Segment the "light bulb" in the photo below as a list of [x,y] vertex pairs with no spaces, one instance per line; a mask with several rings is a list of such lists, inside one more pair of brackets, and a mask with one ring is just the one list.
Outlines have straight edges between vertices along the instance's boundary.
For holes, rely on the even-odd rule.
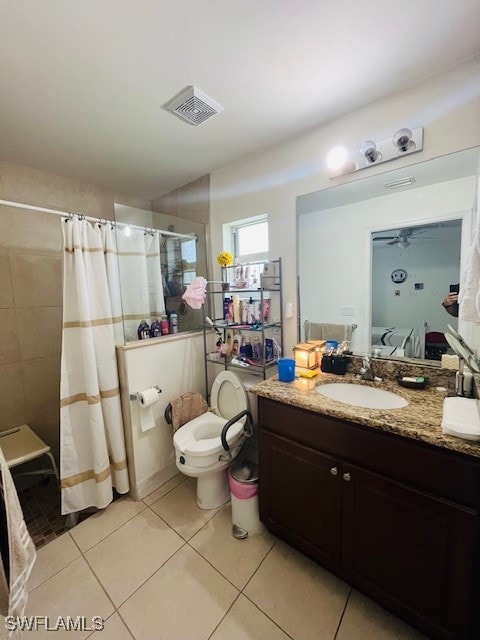
[[398,147],[401,152],[405,152],[411,148],[414,144],[412,140],[412,132],[409,128],[404,128],[397,131],[394,135],[393,140],[393,144]]
[[379,152],[377,151],[375,142],[371,140],[366,140],[362,145],[359,151],[360,155],[364,157],[369,163],[373,163],[377,160],[379,156]]
[[132,234],[132,228],[131,230],[130,226],[126,226],[124,230],[124,234],[126,237],[130,237]]
[[338,146],[331,149],[327,157],[327,164],[330,169],[335,170],[341,169],[345,165],[348,155],[347,151],[344,147]]

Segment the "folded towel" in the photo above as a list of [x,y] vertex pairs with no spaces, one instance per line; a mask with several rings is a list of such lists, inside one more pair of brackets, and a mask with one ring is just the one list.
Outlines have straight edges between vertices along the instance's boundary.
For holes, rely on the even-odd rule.
[[480,441],[480,420],[479,401],[475,399],[471,399],[459,397],[448,397],[444,399],[442,425],[442,433],[469,440]]
[[207,403],[201,394],[195,391],[190,391],[179,396],[171,401],[172,409],[172,424],[174,433],[179,428],[191,420],[207,412],[209,408]]
[[[0,447],[0,456],[1,478],[3,490],[3,503],[0,507],[5,509],[6,528],[8,551],[8,577],[5,572],[5,564],[0,557],[0,614],[17,617],[24,615],[27,598],[27,582],[36,557],[35,547],[26,527],[18,497],[7,463]],[[15,631],[9,633],[8,638],[20,637],[19,632]]]

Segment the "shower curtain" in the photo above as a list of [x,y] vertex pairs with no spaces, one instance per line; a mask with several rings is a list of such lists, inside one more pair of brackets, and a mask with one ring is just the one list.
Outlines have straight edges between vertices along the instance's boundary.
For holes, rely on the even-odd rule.
[[123,316],[126,341],[137,340],[137,327],[143,319],[150,325],[155,318],[160,318],[165,312],[165,306],[160,261],[160,234],[144,232],[143,230],[131,230],[128,236],[121,230],[117,233],[118,253],[118,260],[122,290]]
[[64,245],[63,291],[63,320],[60,403],[61,487],[63,515],[92,506],[104,509],[113,499],[113,486],[120,493],[128,492],[129,486],[115,347],[115,340],[120,338],[122,329],[121,306],[115,235],[112,225],[92,225],[86,220],[76,216],[62,222]]

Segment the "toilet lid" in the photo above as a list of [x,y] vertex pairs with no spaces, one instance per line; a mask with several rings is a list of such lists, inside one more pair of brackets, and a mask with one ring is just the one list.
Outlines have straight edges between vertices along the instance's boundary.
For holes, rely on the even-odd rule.
[[215,379],[212,387],[211,394],[210,403],[216,414],[228,420],[244,410],[248,409],[248,402],[246,392],[240,379],[232,371],[222,371]]

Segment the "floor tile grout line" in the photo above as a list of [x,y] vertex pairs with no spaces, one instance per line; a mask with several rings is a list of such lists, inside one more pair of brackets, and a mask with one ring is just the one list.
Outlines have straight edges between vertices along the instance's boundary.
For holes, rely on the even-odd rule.
[[278,622],[271,618],[269,614],[264,611],[257,603],[252,600],[252,598],[242,591],[241,595],[242,595],[253,605],[269,620],[289,638],[292,640],[295,640],[295,638],[283,628],[282,628]]
[[148,508],[154,504],[159,500],[170,494],[173,491],[187,480],[187,476],[180,481],[180,482],[154,501],[150,504],[146,504],[145,499],[150,495],[161,488],[156,489],[146,496],[139,501],[143,502]]
[[[116,612],[118,614],[117,610],[115,609],[110,615],[105,618],[102,618],[102,619],[104,623],[114,616]],[[93,636],[96,631],[97,630],[93,630],[85,639],[86,640],[93,637]]]
[[218,623],[207,638],[206,640],[210,640],[216,631],[228,614],[238,599],[242,595],[240,591],[238,593],[231,604],[228,608],[224,615],[221,618]]
[[354,588],[350,587],[349,593],[348,593],[344,607],[341,615],[338,624],[333,640],[336,640],[339,631],[349,602],[353,589]]
[[243,591],[236,585],[216,567],[212,564],[212,562],[205,557],[200,551],[191,545],[190,545],[188,541],[186,544],[208,564],[223,578],[240,593]]
[[244,591],[250,583],[260,568],[272,551],[273,549],[276,545],[278,541],[278,539],[274,539],[274,541],[272,545],[258,566],[250,577],[246,584],[244,586],[242,590],[242,594]]
[[140,589],[164,567],[167,562],[168,562],[175,556],[184,548],[187,543],[186,541],[183,541],[183,544],[173,553],[150,575],[137,587],[135,589],[127,598],[121,602],[118,606],[114,605],[117,611]]
[[[113,529],[106,535],[94,544],[83,551],[77,543],[77,545],[83,554],[91,550],[95,547],[102,542],[112,534],[117,531],[122,527],[128,522],[137,516],[149,507],[141,501],[135,501],[131,500],[136,504],[140,503],[144,506],[140,511],[129,517],[123,522],[118,526]],[[100,512],[104,513],[109,506],[114,504],[113,502],[104,509],[97,512],[82,522],[76,525],[67,533],[69,533],[84,522],[88,522],[95,514]],[[72,534],[72,538],[76,542],[73,536]]]
[[[78,546],[71,536],[70,537],[73,542],[80,554],[80,555],[76,557],[63,566],[45,579],[36,585],[33,589],[29,589],[27,593],[31,593],[44,584],[51,578],[52,578],[69,566],[83,555],[82,551],[78,547]],[[64,535],[70,535],[69,530],[54,540],[49,542],[53,543]],[[40,548],[45,548],[51,543],[48,543]],[[36,550],[37,555],[39,550]]]

